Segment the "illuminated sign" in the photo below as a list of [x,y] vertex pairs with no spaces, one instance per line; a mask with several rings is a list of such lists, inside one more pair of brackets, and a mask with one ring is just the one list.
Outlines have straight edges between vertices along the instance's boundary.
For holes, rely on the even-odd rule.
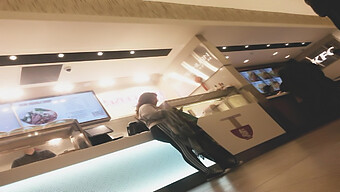
[[325,51],[320,54],[313,59],[311,59],[307,57],[306,58],[310,60],[313,63],[317,65],[321,65],[321,63],[327,60],[327,56],[332,56],[335,54],[331,51],[335,48],[333,47],[328,48],[326,51]]

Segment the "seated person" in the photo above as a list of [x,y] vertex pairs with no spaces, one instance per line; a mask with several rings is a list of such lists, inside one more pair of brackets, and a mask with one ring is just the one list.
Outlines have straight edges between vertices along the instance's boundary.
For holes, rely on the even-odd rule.
[[13,161],[11,168],[13,168],[31,163],[42,160],[54,157],[56,156],[54,153],[48,150],[39,151],[35,148],[29,148],[24,150],[25,155]]

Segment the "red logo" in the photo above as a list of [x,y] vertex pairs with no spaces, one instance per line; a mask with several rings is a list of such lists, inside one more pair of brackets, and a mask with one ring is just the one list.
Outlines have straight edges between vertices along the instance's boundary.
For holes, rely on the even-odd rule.
[[240,115],[242,114],[237,114],[235,115],[221,119],[220,121],[222,121],[229,120],[236,128],[231,130],[231,134],[232,133],[236,136],[242,139],[244,139],[248,140],[252,138],[253,138],[253,131],[250,125],[246,125],[242,126],[237,120],[236,117],[242,116]]
[[246,125],[232,130],[231,131],[234,135],[240,138],[248,140],[252,138],[253,138],[253,131],[251,127],[249,126],[251,125]]

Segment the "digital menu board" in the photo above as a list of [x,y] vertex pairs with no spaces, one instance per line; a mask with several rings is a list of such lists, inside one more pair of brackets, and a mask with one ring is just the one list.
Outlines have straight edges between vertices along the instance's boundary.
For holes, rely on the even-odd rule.
[[18,121],[12,109],[10,104],[4,104],[0,105],[0,132],[8,132],[15,129],[20,127],[21,126]]
[[282,82],[281,78],[277,75],[276,75],[272,69],[273,68],[265,68],[263,69],[252,70],[244,71],[240,72],[241,75],[259,91],[259,92],[267,94],[274,93],[280,90],[280,85]]
[[5,121],[8,124],[6,130],[3,125],[4,123],[0,123],[1,125],[0,131],[8,131],[14,128],[20,127],[42,125],[56,120],[67,119],[77,119],[80,124],[89,124],[109,120],[110,117],[96,97],[93,91],[85,92],[66,95],[42,98],[17,102],[10,104],[4,105],[9,108],[10,112],[1,114],[0,119],[5,119]]

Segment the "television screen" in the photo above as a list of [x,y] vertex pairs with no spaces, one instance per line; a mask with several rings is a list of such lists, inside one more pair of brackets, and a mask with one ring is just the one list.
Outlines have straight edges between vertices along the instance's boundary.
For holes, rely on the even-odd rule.
[[105,121],[110,119],[109,115],[102,106],[92,91],[88,92],[76,93],[73,94],[58,96],[29,100],[18,102],[13,103],[12,106],[13,109],[18,118],[19,123],[23,126],[42,125],[56,120],[67,119],[77,119],[80,124],[87,124],[94,123],[100,121]]
[[240,72],[241,75],[250,83],[260,92],[264,94],[274,94],[278,91],[280,90],[280,85],[282,82],[281,78],[276,75],[272,69],[273,68],[264,68],[262,69],[261,69],[245,71]]

